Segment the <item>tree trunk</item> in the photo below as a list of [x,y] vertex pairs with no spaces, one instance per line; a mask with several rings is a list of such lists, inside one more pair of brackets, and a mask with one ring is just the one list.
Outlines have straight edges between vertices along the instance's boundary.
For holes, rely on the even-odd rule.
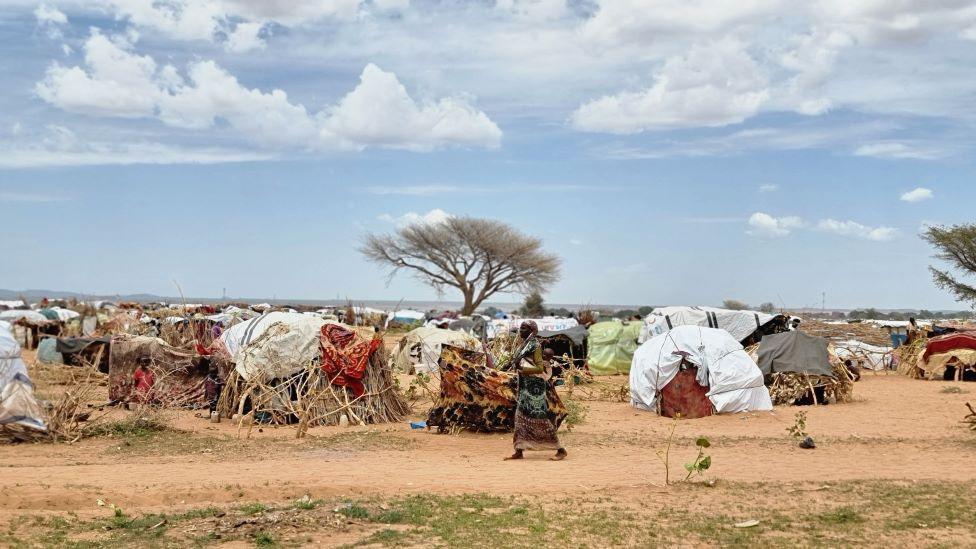
[[468,316],[473,314],[477,305],[474,301],[474,293],[473,289],[463,289],[462,291],[464,299],[464,303],[461,309],[460,314],[463,316]]

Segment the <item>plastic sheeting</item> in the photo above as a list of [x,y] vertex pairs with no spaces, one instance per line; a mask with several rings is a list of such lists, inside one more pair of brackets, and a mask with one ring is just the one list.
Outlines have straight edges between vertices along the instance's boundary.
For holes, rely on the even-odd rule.
[[39,312],[32,310],[16,309],[14,310],[0,311],[0,320],[5,320],[9,322],[14,322],[20,320],[36,324],[45,324],[51,321],[49,319]]
[[710,387],[706,395],[718,413],[771,410],[772,404],[769,393],[763,382],[763,374],[738,342],[726,330],[689,326],[680,326],[647,341],[636,350],[630,372],[630,384],[632,404],[637,408],[655,411],[660,391],[676,377],[683,358],[698,367],[697,381],[700,385]]
[[673,306],[656,308],[645,318],[639,341],[644,342],[654,337],[665,333],[675,327],[688,325],[722,329],[730,333],[735,340],[741,342],[767,323],[773,320],[778,316],[754,311],[737,311],[703,306],[697,307]]
[[873,370],[883,370],[890,367],[891,361],[892,347],[874,346],[858,340],[847,340],[833,343],[835,354],[842,360],[851,360],[857,367]]
[[36,352],[36,357],[38,361],[47,364],[63,364],[64,360],[63,355],[57,351],[57,338],[51,337],[45,337],[40,340]]
[[588,335],[587,362],[590,372],[594,375],[605,375],[626,374],[630,371],[634,353],[638,345],[637,341],[641,328],[641,323],[637,322],[626,323],[615,321],[604,321],[589,326]]
[[297,371],[310,362],[320,357],[319,333],[326,321],[320,318],[298,313],[272,312],[235,325],[224,331],[219,340],[244,380],[249,380],[258,375],[267,380],[287,376]]
[[9,329],[0,326],[0,425],[7,425],[14,424],[40,430],[46,430],[42,408],[34,396],[32,383],[29,378],[26,366],[21,357],[21,350],[12,333]]
[[821,337],[813,336],[797,331],[781,333],[765,336],[760,343],[758,351],[758,363],[760,371],[765,375],[782,372],[835,377],[829,358],[827,340]]
[[408,373],[422,372],[431,373],[438,371],[438,361],[444,344],[471,351],[481,351],[480,341],[463,332],[429,327],[420,327],[407,333],[399,343],[393,357],[393,367],[401,371]]
[[504,333],[513,331],[517,331],[522,322],[529,320],[534,321],[540,331],[559,331],[571,328],[578,325],[577,319],[572,318],[545,317],[532,319],[528,318],[491,319],[491,323],[497,333]]

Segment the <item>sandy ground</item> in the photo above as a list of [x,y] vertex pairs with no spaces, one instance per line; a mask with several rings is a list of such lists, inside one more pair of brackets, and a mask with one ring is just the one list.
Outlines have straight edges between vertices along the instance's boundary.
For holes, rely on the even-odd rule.
[[[485,492],[498,495],[526,493],[577,494],[584,492],[628,491],[635,486],[661,485],[664,471],[654,451],[663,448],[672,420],[637,411],[624,403],[589,401],[585,422],[561,436],[571,455],[565,462],[548,462],[548,454],[530,453],[523,462],[502,462],[511,451],[511,436],[473,434],[449,435],[411,429],[407,422],[384,426],[312,429],[312,437],[296,442],[291,428],[266,428],[240,440],[237,426],[227,422],[213,424],[186,411],[172,414],[173,427],[183,431],[154,444],[123,445],[116,439],[101,437],[70,445],[30,444],[0,446],[0,519],[28,513],[66,512],[91,513],[100,499],[138,510],[180,509],[244,501],[282,501],[312,494],[316,497]],[[911,380],[901,376],[867,373],[856,386],[854,403],[807,408],[807,430],[818,442],[817,450],[800,450],[786,432],[799,408],[777,407],[773,412],[716,416],[678,422],[672,451],[673,471],[695,455],[694,439],[701,435],[711,438],[713,466],[707,476],[728,481],[800,482],[813,480],[896,479],[904,480],[945,479],[964,481],[976,479],[976,470],[946,465],[969,462],[976,438],[959,422],[972,395],[940,392],[951,384],[969,392],[970,384]],[[419,406],[415,419],[421,419],[424,410]]]

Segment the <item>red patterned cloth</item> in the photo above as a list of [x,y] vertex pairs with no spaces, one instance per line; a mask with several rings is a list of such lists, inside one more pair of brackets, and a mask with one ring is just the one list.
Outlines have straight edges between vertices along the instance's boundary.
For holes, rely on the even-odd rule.
[[350,388],[358,398],[365,392],[363,379],[369,359],[382,343],[382,339],[378,338],[367,340],[351,330],[337,324],[327,324],[322,327],[320,342],[322,350],[322,368],[329,376],[334,385]]
[[697,379],[697,368],[692,367],[687,369],[679,371],[673,380],[661,389],[661,415],[667,417],[675,417],[676,414],[680,414],[681,418],[690,419],[704,417],[712,415],[713,405],[706,395],[709,389],[698,384]]
[[971,349],[976,350],[976,334],[959,332],[945,335],[930,339],[927,343],[923,356],[923,359],[926,363],[931,355],[936,354],[953,351],[959,349]]

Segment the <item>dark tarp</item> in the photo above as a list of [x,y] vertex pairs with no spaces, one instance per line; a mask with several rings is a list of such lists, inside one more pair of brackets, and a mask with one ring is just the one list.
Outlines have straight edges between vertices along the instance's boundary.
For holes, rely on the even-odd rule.
[[56,346],[57,352],[64,354],[75,354],[83,351],[92,345],[108,345],[110,342],[110,337],[96,338],[72,337],[66,338],[58,338]]
[[588,331],[586,327],[579,325],[562,330],[552,331],[539,330],[538,335],[539,339],[547,339],[562,336],[569,338],[575,346],[581,346],[586,340],[588,336]]
[[58,338],[55,348],[57,352],[62,354],[65,364],[75,366],[81,365],[76,356],[82,357],[86,360],[91,361],[99,357],[99,350],[101,350],[99,361],[97,365],[98,370],[104,373],[108,373],[109,361],[109,357],[110,337],[98,338],[71,337],[67,338]]
[[798,330],[776,334],[765,335],[760,342],[758,366],[765,376],[775,373],[784,372],[790,372],[811,375],[821,375],[835,377],[829,359],[827,343],[826,339],[809,335]]
[[57,311],[50,309],[43,309],[38,311],[49,320],[54,321],[60,321]]

